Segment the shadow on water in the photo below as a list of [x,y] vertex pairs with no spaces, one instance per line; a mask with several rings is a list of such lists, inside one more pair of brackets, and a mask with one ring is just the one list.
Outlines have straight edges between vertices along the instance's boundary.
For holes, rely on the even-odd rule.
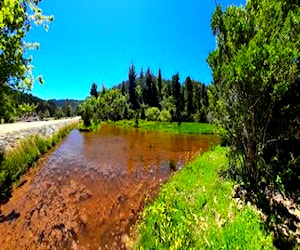
[[180,168],[198,154],[209,149],[210,145],[219,142],[218,137],[212,136],[178,135],[135,130],[127,130],[112,126],[103,126],[98,132],[84,133],[75,130],[70,133],[64,142],[46,157],[40,160],[38,171],[22,186],[14,191],[13,196],[9,202],[1,207],[2,213],[2,218],[14,218],[8,216],[13,210],[18,217],[11,221],[4,220],[0,225],[0,235],[7,235],[0,239],[0,243],[5,249],[22,248],[34,248],[45,249],[49,246],[66,246],[72,248],[81,247],[87,249],[98,249],[99,247],[113,249],[122,249],[125,245],[124,240],[130,229],[131,225],[135,223],[147,199],[155,196],[161,184],[165,182],[173,171]]

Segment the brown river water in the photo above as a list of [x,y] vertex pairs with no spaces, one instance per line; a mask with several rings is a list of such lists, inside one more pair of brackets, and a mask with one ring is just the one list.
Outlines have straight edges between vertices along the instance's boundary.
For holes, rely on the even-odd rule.
[[36,165],[21,179],[19,187],[14,189],[12,196],[8,203],[0,206],[0,249],[124,249],[126,239],[132,225],[137,221],[139,213],[147,201],[154,197],[162,183],[166,182],[171,173],[170,166],[170,160],[174,161],[179,169],[198,154],[209,149],[210,145],[218,142],[218,137],[210,135],[201,136],[189,135],[178,135],[136,130],[132,129],[128,130],[117,127],[105,125],[97,132],[81,133],[77,130],[73,130],[62,143],[39,160]]

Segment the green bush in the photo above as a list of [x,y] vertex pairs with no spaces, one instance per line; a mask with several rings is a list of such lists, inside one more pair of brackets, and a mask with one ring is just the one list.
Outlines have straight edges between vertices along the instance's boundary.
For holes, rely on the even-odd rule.
[[156,107],[150,107],[152,108],[148,108],[145,113],[146,119],[149,121],[159,121],[160,115],[160,110]]
[[159,116],[159,120],[163,122],[170,122],[172,120],[172,116],[171,116],[170,112],[164,109],[165,110],[162,110]]

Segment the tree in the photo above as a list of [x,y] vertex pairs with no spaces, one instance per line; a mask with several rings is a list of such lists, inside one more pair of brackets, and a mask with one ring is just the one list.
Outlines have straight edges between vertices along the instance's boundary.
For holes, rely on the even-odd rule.
[[175,101],[173,96],[168,96],[170,97],[164,97],[162,101],[161,100],[160,105],[162,110],[167,110],[170,114],[172,118],[174,118],[177,112],[177,107],[176,109]]
[[257,1],[247,1],[246,8],[231,6],[224,11],[218,6],[213,15],[211,24],[213,32],[217,39],[217,47],[215,51],[211,52],[208,58],[208,62],[213,72],[214,84],[209,88],[210,106],[216,121],[221,125],[225,132],[225,138],[231,146],[231,159],[235,160],[234,171],[241,171],[245,183],[256,189],[264,179],[273,180],[280,176],[276,169],[272,169],[270,162],[266,161],[266,152],[279,138],[270,125],[276,114],[276,109],[284,107],[279,103],[291,89],[295,79],[299,79],[300,11],[299,5],[276,0],[269,1],[265,0]]
[[14,105],[14,101],[11,97],[11,95],[5,93],[5,91],[0,91],[0,123],[13,122],[15,117],[17,113],[16,109]]
[[93,95],[92,97],[87,98],[83,103],[78,106],[79,112],[83,120],[84,124],[84,126],[89,127],[91,126],[93,121],[94,121],[96,108],[96,99]]
[[90,95],[95,97],[96,99],[98,96],[97,84],[95,83],[93,83],[91,87],[90,94]]
[[148,68],[146,72],[146,79],[144,93],[144,97],[145,103],[150,105],[151,106],[150,102],[151,103],[152,102],[151,99],[152,97],[151,90],[153,78],[149,67]]
[[[189,119],[191,119],[191,115],[194,114],[193,94],[193,84],[190,77],[188,76],[185,81],[186,97],[186,112]],[[199,96],[198,98],[200,98]]]
[[161,69],[160,70],[159,68],[157,81],[158,89],[159,100],[162,100],[162,82]]
[[64,111],[63,113],[63,109],[60,105],[56,110],[55,117],[57,119],[59,119],[65,116]]
[[36,110],[37,109],[37,105],[25,103],[21,104],[19,104],[17,110],[17,115],[20,116],[24,116],[26,118],[32,115]]
[[143,68],[141,68],[140,74],[139,78],[142,79],[144,78]]
[[[22,1],[10,0],[6,0],[0,2],[0,82],[0,91],[4,91],[2,86],[8,86],[31,89],[33,81],[31,58],[27,58],[25,52],[29,49],[39,48],[37,43],[29,43],[25,40],[26,36],[30,30],[33,23],[37,25],[42,25],[42,23],[47,31],[48,27],[48,23],[53,20],[53,16],[44,16],[41,9],[38,6],[39,1],[26,0]],[[42,82],[42,80],[39,76],[39,81]]]
[[[37,49],[39,45],[38,43],[30,43],[24,40],[34,22],[37,25],[44,24],[45,28],[48,29],[48,23],[53,20],[53,16],[44,16],[41,9],[37,6],[40,1],[36,1],[26,0],[22,1],[10,0],[0,1],[0,94],[1,98],[0,103],[0,118],[7,122],[8,121],[12,121],[16,115],[16,111],[15,107],[17,104],[11,94],[11,88],[26,89],[31,89],[34,79],[32,73],[33,66],[31,64],[32,59],[26,56],[29,49]],[[42,77],[37,77],[38,81],[43,82]]]
[[182,98],[181,87],[179,80],[179,73],[176,73],[176,74],[172,76],[173,93],[174,101],[175,99],[176,110],[176,114],[175,116],[177,121],[181,121],[182,102]]
[[128,76],[129,82],[129,96],[130,102],[134,110],[138,109],[139,105],[137,101],[135,93],[136,82],[136,77],[135,66],[132,64],[129,68]]

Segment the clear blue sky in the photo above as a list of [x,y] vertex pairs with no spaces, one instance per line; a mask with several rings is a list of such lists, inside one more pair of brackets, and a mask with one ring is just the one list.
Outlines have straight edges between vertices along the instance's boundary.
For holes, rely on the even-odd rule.
[[96,82],[100,90],[102,83],[108,88],[127,79],[129,65],[134,62],[138,74],[142,67],[145,71],[148,67],[156,74],[161,67],[163,78],[170,79],[173,74],[179,71],[181,83],[188,76],[196,80],[209,84],[212,79],[210,70],[206,62],[206,58],[209,52],[215,49],[215,39],[212,35],[210,28],[210,20],[215,7],[215,2],[221,3],[224,8],[230,4],[239,5],[245,5],[245,0],[134,0],[67,0],[61,1],[43,0],[40,6],[45,14],[54,14],[55,20],[51,23],[48,33],[42,27],[32,29],[27,40],[40,42],[40,50],[32,52],[35,77],[42,74],[45,82],[42,86],[37,81],[34,85],[32,93],[44,99],[57,98],[83,99],[88,95],[92,83]]

